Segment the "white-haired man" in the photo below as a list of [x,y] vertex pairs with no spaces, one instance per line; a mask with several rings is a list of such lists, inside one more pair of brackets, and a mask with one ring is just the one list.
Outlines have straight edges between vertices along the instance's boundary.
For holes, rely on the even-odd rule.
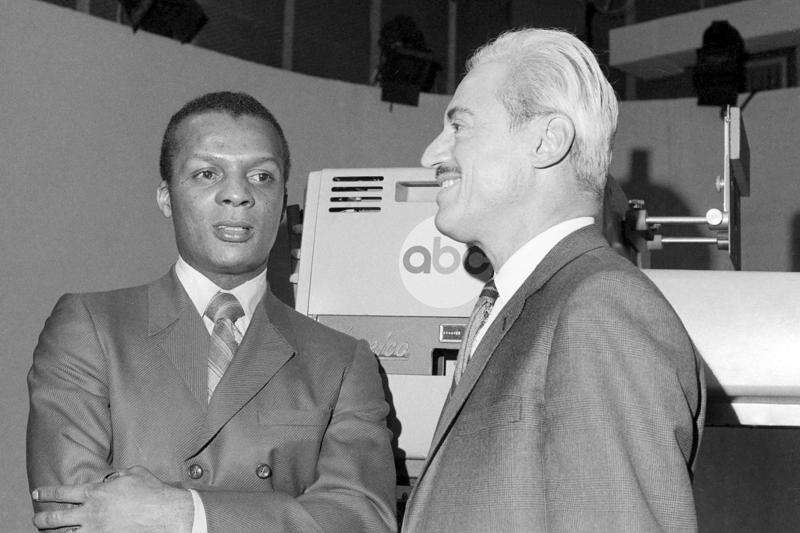
[[426,148],[421,164],[434,168],[442,189],[438,195],[437,228],[452,238],[482,247],[496,274],[481,294],[460,350],[451,393],[443,409],[427,460],[405,512],[404,531],[638,531],[697,528],[691,482],[702,426],[705,395],[701,363],[680,320],[656,287],[636,268],[612,250],[603,239],[593,218],[599,214],[617,118],[617,99],[589,49],[568,32],[528,29],[504,34],[477,52],[468,63],[468,72],[446,109],[443,132]]

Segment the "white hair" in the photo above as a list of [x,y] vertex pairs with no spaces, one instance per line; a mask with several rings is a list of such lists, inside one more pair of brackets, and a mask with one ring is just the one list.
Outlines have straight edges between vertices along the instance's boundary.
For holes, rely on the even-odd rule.
[[529,28],[504,33],[475,52],[467,63],[467,71],[484,62],[499,62],[507,65],[509,73],[497,96],[509,113],[512,129],[520,126],[535,116],[550,113],[557,113],[567,116],[574,125],[575,137],[569,157],[580,183],[601,197],[611,157],[611,145],[616,128],[618,112],[617,99],[611,86],[601,70],[592,51],[575,36],[567,31]]

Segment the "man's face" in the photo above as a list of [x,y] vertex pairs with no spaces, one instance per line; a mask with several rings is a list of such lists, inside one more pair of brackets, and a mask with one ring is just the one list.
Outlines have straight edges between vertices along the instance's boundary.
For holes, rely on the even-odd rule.
[[459,85],[445,113],[443,132],[426,148],[421,160],[423,166],[436,169],[437,181],[444,187],[437,195],[438,212],[436,216],[436,226],[443,233],[461,242],[476,243],[483,247],[485,241],[502,232],[504,224],[502,217],[505,210],[513,204],[529,185],[530,163],[527,155],[533,147],[527,145],[524,135],[511,132],[509,114],[495,95],[506,77],[507,67],[499,63],[484,63],[473,69]]
[[224,112],[208,112],[189,117],[180,124],[176,131],[177,150],[173,159],[171,183],[162,182],[158,189],[157,200],[162,213],[173,220],[177,249],[185,261],[223,288],[232,288],[264,271],[282,214],[285,178],[283,174],[280,139],[274,128],[260,118],[245,115],[235,118]]

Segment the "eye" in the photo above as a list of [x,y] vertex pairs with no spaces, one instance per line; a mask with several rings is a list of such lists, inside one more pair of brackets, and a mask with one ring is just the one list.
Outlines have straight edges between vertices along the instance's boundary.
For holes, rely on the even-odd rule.
[[258,182],[256,183],[266,182],[270,182],[275,180],[275,176],[271,172],[263,171],[256,171],[251,174],[249,178],[252,182]]
[[214,170],[210,169],[203,169],[193,173],[192,177],[198,180],[205,181],[212,181],[216,179],[218,175]]
[[462,125],[458,122],[452,122],[451,121],[450,126],[454,133],[460,133],[458,132],[462,129]]

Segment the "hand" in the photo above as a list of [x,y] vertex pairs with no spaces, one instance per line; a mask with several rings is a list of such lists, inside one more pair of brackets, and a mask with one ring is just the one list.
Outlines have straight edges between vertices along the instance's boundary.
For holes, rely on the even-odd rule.
[[104,482],[96,483],[42,487],[35,489],[32,494],[34,501],[77,504],[71,508],[34,513],[33,523],[38,528],[63,528],[79,526],[80,533],[135,532],[161,532],[166,531],[191,532],[194,511],[192,497],[189,491],[172,487],[162,482],[144,467],[135,466],[121,471],[117,477],[108,476]]

